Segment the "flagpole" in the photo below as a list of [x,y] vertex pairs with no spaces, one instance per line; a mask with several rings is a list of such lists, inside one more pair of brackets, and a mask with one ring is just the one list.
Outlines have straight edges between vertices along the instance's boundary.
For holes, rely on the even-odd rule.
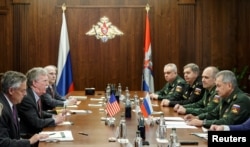
[[145,8],[147,13],[149,12],[150,8],[149,4],[147,4]]
[[64,3],[63,2],[62,6],[63,14],[66,10],[66,4]]

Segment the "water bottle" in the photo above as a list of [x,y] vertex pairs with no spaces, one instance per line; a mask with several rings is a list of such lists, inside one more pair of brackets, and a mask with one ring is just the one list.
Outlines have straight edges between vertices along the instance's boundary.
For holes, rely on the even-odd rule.
[[156,134],[157,138],[162,139],[166,139],[167,131],[167,127],[165,122],[164,115],[165,114],[161,113],[160,118],[158,121],[159,121],[158,124],[157,131],[156,129]]
[[135,108],[134,106],[135,110],[135,112],[138,113],[141,111],[140,108],[139,103],[139,99],[137,93],[135,91],[134,100]]
[[110,98],[111,88],[109,82],[106,87],[105,96],[105,98],[104,103],[108,103],[108,102]]
[[126,123],[125,119],[123,119],[120,121],[119,128],[119,138],[122,139],[126,139],[127,132]]
[[176,128],[172,128],[172,131],[170,135],[170,140],[169,147],[180,147],[180,141],[179,143],[176,131]]
[[143,146],[142,141],[142,139],[140,135],[140,131],[136,131],[136,137],[134,141],[134,147],[142,147]]
[[129,91],[127,86],[126,88],[126,93],[125,106],[125,117],[127,118],[131,118],[131,104]]
[[118,92],[119,97],[122,93],[122,88],[121,83],[118,83],[118,89],[117,87],[118,91]]
[[144,118],[141,112],[139,112],[138,115],[139,115],[138,120],[138,124],[137,128],[139,132],[140,130],[140,135],[143,140],[145,140],[146,135],[145,134],[145,125]]

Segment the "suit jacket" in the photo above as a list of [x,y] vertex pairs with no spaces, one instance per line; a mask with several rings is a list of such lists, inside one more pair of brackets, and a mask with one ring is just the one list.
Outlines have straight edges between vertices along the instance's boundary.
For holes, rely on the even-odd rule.
[[[51,85],[51,88],[49,86],[46,90],[46,94],[44,94],[41,98],[43,106],[43,110],[45,111],[54,109],[56,107],[60,107],[64,106],[64,102],[66,99],[59,94],[56,89],[55,85]],[[52,90],[50,89],[52,88]]]
[[49,88],[46,89],[46,93],[50,94],[52,98],[57,99],[55,100],[65,101],[66,99],[66,98],[62,96],[58,93],[55,85],[51,85],[51,86],[53,90],[54,91],[49,90],[51,89]]
[[10,106],[3,93],[1,91],[0,96],[0,102],[3,105],[2,114],[0,118],[0,146],[3,147],[30,147],[30,143],[29,140],[24,140],[26,139],[20,140],[20,134],[19,125],[19,121],[17,124],[18,126],[15,125],[13,117],[12,110],[10,107]]
[[55,126],[55,123],[51,113],[48,113],[44,111],[43,110],[40,116],[39,110],[35,99],[35,96],[32,89],[30,88],[27,89],[27,94],[23,99],[21,103],[17,105],[18,112],[20,119],[20,129],[21,135],[30,136],[31,136],[36,133],[39,133],[44,128],[50,126]]
[[45,94],[41,96],[42,104],[43,107],[42,108],[44,111],[51,110],[55,108],[56,107],[60,107],[64,106],[64,101],[55,99],[53,98],[52,97],[49,93],[45,93]]
[[229,125],[230,131],[250,131],[250,117],[249,119],[244,122],[244,123],[237,125]]

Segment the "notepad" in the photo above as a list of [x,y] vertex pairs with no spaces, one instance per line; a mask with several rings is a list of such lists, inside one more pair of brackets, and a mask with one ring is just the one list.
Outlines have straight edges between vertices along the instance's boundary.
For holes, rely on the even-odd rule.
[[49,137],[45,139],[40,139],[40,141],[52,142],[63,141],[73,141],[74,139],[71,131],[69,130],[65,130],[63,131],[43,131],[39,133],[42,134],[49,134]]

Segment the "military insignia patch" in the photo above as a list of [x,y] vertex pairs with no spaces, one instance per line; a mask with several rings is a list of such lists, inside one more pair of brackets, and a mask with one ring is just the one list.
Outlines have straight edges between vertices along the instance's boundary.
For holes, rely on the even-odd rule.
[[106,42],[110,39],[116,38],[114,37],[117,35],[123,35],[123,32],[119,30],[116,26],[112,25],[112,24],[106,16],[105,16],[100,19],[100,22],[97,23],[97,25],[93,25],[91,29],[85,34],[90,36],[95,35],[98,40],[99,38],[102,42]]
[[196,88],[194,92],[196,95],[200,95],[201,91],[201,89],[200,88]]
[[233,105],[231,109],[231,112],[235,114],[238,114],[240,110],[240,105],[234,104]]
[[220,99],[220,96],[219,95],[215,95],[213,99],[214,104],[215,103],[219,103]]
[[176,92],[182,92],[182,87],[181,86],[177,86],[176,88]]

